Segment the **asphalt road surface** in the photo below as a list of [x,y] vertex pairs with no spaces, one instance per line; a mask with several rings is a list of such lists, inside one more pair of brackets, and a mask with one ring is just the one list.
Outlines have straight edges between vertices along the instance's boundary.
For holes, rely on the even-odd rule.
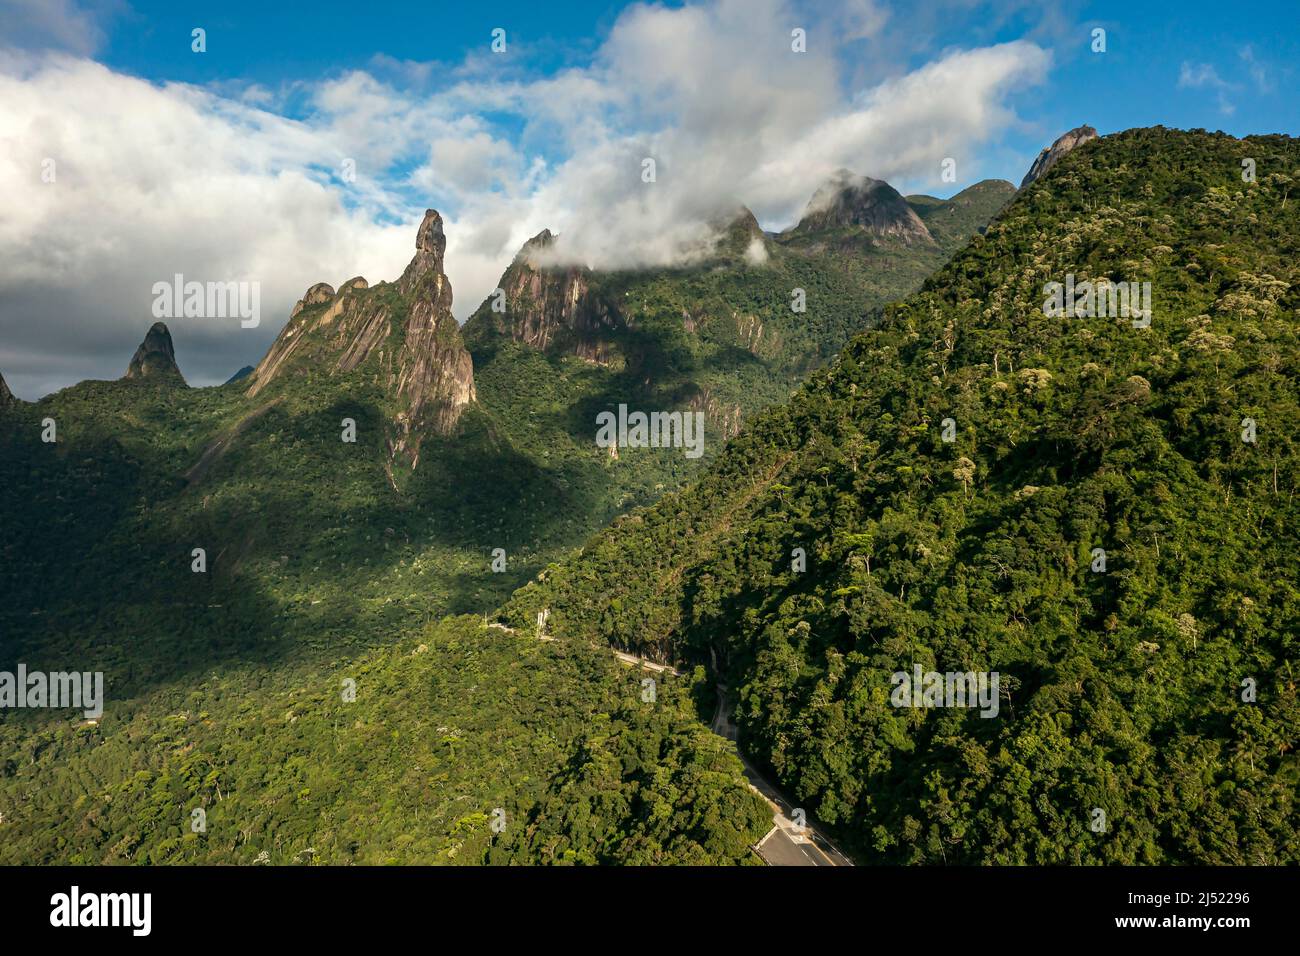
[[[796,822],[795,809],[783,795],[753,767],[743,754],[739,754],[747,778],[752,788],[767,800],[773,809],[773,828],[756,846],[756,850],[764,861],[773,866],[853,866],[852,862],[831,843],[806,816]],[[714,732],[733,741],[738,740],[738,730],[729,717],[730,711],[725,688],[718,685],[719,702],[712,726]]]

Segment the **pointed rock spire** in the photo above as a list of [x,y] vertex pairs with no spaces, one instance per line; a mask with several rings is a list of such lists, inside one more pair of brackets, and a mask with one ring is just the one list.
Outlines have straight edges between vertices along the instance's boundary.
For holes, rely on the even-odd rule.
[[399,291],[411,299],[397,361],[397,394],[406,407],[397,420],[398,431],[391,443],[392,457],[408,460],[413,468],[418,462],[420,433],[426,425],[444,436],[451,432],[465,407],[476,399],[472,360],[463,343],[458,324],[451,312],[452,288],[443,268],[446,243],[441,215],[428,208],[417,233],[415,254],[399,281]]
[[0,374],[0,409],[17,403],[18,400],[9,389],[4,379],[2,374]]
[[161,322],[156,322],[150,328],[131,360],[124,377],[129,379],[142,378],[161,379],[174,378],[185,384],[176,362],[173,343],[167,326]]
[[[441,278],[445,284],[443,269],[446,240],[443,229],[443,219],[436,210],[427,209],[417,233],[416,242],[416,254],[408,265],[399,282],[399,288],[403,295],[408,294],[424,279],[431,276]],[[450,289],[448,285],[447,292],[447,307],[450,308]]]

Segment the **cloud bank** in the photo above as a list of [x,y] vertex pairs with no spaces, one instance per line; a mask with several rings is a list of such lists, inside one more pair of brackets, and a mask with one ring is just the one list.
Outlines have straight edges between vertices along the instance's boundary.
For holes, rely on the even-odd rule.
[[[640,5],[625,10],[588,63],[540,77],[486,51],[444,75],[427,65],[374,62],[372,68],[270,90],[252,86],[160,84],[117,73],[89,58],[80,46],[58,52],[0,51],[0,190],[13,199],[0,217],[0,369],[15,392],[28,400],[86,377],[117,378],[150,323],[151,285],[178,273],[200,281],[260,281],[263,323],[243,330],[236,318],[171,320],[180,366],[192,384],[212,384],[260,358],[308,284],[365,275],[371,282],[397,277],[412,253],[416,225],[427,205],[444,212],[456,315],[463,320],[488,295],[522,242],[546,227],[559,234],[557,256],[601,269],[679,262],[709,236],[709,222],[743,202],[768,229],[791,225],[819,184],[840,167],[918,188],[938,184],[941,160],[956,157],[961,181],[976,180],[978,150],[1018,122],[1011,106],[1017,91],[1042,81],[1050,65],[1046,50],[1025,41],[944,52],[908,71],[897,70],[855,90],[841,48],[881,30],[888,17],[870,2],[844,3],[835,20],[808,21],[777,0],[722,1],[677,9]],[[806,29],[806,52],[793,52],[791,30]],[[654,160],[654,182],[643,181],[646,159]],[[73,31],[79,45],[94,31]]]

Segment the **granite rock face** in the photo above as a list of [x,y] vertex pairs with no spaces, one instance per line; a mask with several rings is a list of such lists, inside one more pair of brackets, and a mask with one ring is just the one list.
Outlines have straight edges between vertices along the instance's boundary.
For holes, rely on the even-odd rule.
[[132,357],[124,377],[128,379],[142,379],[175,380],[184,385],[184,380],[176,363],[173,343],[167,326],[161,322],[155,322],[148,331],[144,339]]
[[393,441],[393,455],[407,457],[413,468],[418,461],[418,441],[421,428],[430,427],[439,434],[450,434],[465,407],[475,400],[472,360],[463,343],[458,324],[451,313],[452,290],[444,269],[445,237],[439,213],[428,209],[417,234],[416,253],[399,282],[399,291],[410,300],[395,371],[397,393],[402,409],[397,418],[398,434]]
[[500,296],[492,294],[480,313],[496,332],[543,351],[572,353],[588,361],[604,364],[610,359],[609,333],[620,327],[623,321],[615,309],[592,291],[592,272],[583,266],[548,265],[548,256],[557,238],[548,230],[543,231],[525,243],[499,282]]
[[1073,129],[1059,137],[1051,146],[1041,151],[1022,181],[1020,188],[1023,189],[1041,177],[1066,154],[1084,143],[1098,138],[1097,132],[1093,127],[1084,125]]
[[441,215],[428,209],[417,231],[415,254],[396,284],[382,282],[372,287],[360,276],[342,282],[337,291],[325,282],[313,285],[298,302],[280,335],[248,379],[247,396],[254,397],[275,384],[315,375],[376,374],[393,410],[387,441],[390,461],[416,467],[421,440],[426,433],[445,435],[452,433],[464,409],[475,400],[472,360],[461,339],[459,327],[451,312],[452,290],[444,270],[445,237]]

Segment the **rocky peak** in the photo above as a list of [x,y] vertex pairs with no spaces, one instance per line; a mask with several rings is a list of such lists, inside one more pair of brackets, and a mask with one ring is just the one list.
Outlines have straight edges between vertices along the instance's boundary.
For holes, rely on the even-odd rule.
[[801,233],[848,227],[861,228],[877,238],[899,240],[909,243],[934,241],[923,221],[896,190],[887,183],[841,169],[815,192],[802,218],[793,231]]
[[709,224],[718,236],[716,251],[724,257],[743,257],[752,263],[757,260],[766,261],[768,255],[766,235],[751,210],[743,205],[725,214],[714,218]]
[[1022,181],[1020,188],[1023,189],[1040,178],[1065,155],[1080,145],[1098,137],[1097,131],[1093,127],[1085,125],[1071,130],[1061,136],[1047,148],[1040,152]]
[[558,237],[546,228],[525,242],[499,282],[502,296],[490,295],[467,325],[470,331],[480,333],[486,329],[544,351],[569,352],[592,362],[607,363],[610,357],[610,345],[607,333],[620,323],[619,315],[592,288],[592,272],[581,265],[550,265],[543,253],[554,246]]
[[527,250],[547,247],[553,244],[557,237],[553,234],[549,228],[545,228],[535,236],[525,242],[521,249],[521,253]]
[[763,231],[755,216],[748,207],[741,205],[710,220],[709,224],[711,228],[726,233],[734,233],[747,236],[762,235]]
[[124,378],[179,379],[183,384],[183,378],[176,363],[172,340],[167,326],[161,322],[156,322],[150,328],[141,344],[133,355]]
[[451,312],[452,288],[442,269],[446,242],[439,213],[429,209],[417,233],[416,254],[399,281],[399,290],[411,300],[396,364],[396,391],[405,408],[397,417],[398,433],[389,445],[393,457],[403,457],[414,468],[418,462],[420,431],[427,425],[440,434],[450,434],[465,407],[476,399],[472,360],[464,345],[458,324]]
[[318,282],[310,287],[296,304],[291,312],[291,318],[297,315],[303,308],[327,302],[334,298],[336,293],[332,286],[324,282]]
[[16,403],[18,401],[9,389],[2,375],[0,375],[0,408],[4,408]]
[[445,281],[443,271],[446,242],[442,218],[437,211],[428,208],[418,229],[416,239],[416,254],[408,265],[399,282],[399,288],[403,295],[409,294],[421,280],[430,277],[440,277]]
[[464,346],[457,323],[451,313],[452,289],[443,268],[446,241],[440,214],[427,209],[416,235],[416,253],[396,285],[402,302],[395,308],[391,285],[382,282],[371,288],[362,276],[344,281],[336,291],[326,283],[314,284],[299,301],[280,335],[250,377],[247,393],[251,398],[275,381],[296,376],[349,374],[362,367],[382,381],[396,409],[388,435],[390,464],[399,460],[413,468],[418,462],[420,441],[426,433],[450,434],[466,406],[475,399],[472,360]]

